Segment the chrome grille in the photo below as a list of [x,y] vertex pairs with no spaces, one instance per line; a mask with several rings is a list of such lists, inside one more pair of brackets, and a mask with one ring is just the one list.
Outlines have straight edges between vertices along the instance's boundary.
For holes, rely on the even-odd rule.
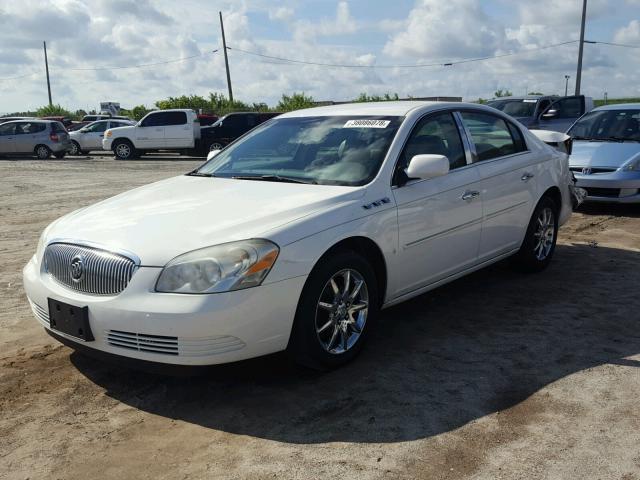
[[[44,258],[45,271],[59,283],[73,290],[94,295],[117,295],[125,289],[138,266],[134,260],[125,256],[97,248],[65,243],[52,243],[45,249]],[[82,263],[81,274],[75,278],[72,272],[72,261]]]

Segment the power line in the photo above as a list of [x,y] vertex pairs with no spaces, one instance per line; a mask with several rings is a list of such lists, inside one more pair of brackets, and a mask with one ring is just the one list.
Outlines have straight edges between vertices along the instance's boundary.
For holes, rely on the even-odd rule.
[[33,72],[31,73],[25,74],[17,76],[0,78],[0,81],[4,81],[15,80],[25,78],[38,74],[42,73],[40,72]]
[[181,62],[209,55],[216,53],[218,49],[211,51],[198,54],[186,57],[182,57],[177,59],[173,59],[151,63],[133,65],[129,66],[113,66],[103,67],[69,68],[65,68],[65,70],[70,71],[92,71],[115,70],[138,68],[142,68],[151,66],[155,66]]
[[635,49],[640,49],[640,45],[635,45],[618,43],[599,41],[594,41],[586,40],[583,42],[590,44],[600,44],[618,47],[630,48]]
[[387,65],[369,65],[347,64],[330,63],[309,61],[288,58],[264,54],[233,47],[226,47],[230,50],[233,50],[250,55],[293,64],[298,64],[319,66],[345,68],[368,68],[372,69],[381,68],[421,68],[426,67],[449,66],[460,64],[475,62],[524,54],[570,44],[577,43],[578,39],[564,42],[513,52],[489,56],[465,59],[455,61],[432,63],[407,64]]

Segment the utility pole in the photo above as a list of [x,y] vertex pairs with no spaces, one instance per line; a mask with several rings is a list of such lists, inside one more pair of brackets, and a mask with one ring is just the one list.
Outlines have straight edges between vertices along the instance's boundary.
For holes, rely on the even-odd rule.
[[231,104],[233,103],[233,96],[228,59],[227,51],[226,42],[223,23],[222,14],[223,13],[219,12],[220,23],[222,36],[223,47],[225,63],[228,88],[229,99]]
[[583,0],[583,5],[581,25],[581,29],[579,47],[578,61],[576,78],[575,89],[575,96],[580,95],[581,83],[582,68],[583,58],[584,38],[585,32],[586,14],[587,6],[587,0]]
[[566,79],[565,88],[565,98],[568,94],[568,83],[570,76],[571,75],[565,75],[565,81]]
[[48,65],[47,52],[46,45],[46,41],[43,41],[44,52],[45,64],[46,74],[48,93],[49,106],[52,106],[52,100],[50,82]]

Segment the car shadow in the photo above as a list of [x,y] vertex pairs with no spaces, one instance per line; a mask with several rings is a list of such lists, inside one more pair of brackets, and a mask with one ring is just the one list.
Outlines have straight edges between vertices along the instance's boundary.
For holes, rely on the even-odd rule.
[[74,352],[71,358],[78,371],[103,388],[110,397],[147,412],[217,430],[292,443],[351,442],[398,442],[428,437],[457,428],[473,420],[515,406],[550,383],[586,369],[608,363],[640,367],[640,362],[625,357],[640,353],[640,335],[638,331],[638,286],[640,282],[640,252],[575,244],[558,246],[552,265],[543,273],[532,275],[517,274],[502,262],[383,312],[379,327],[363,352],[352,364],[324,374],[295,367],[282,354],[213,368],[206,376],[191,378],[162,377],[102,364]]
[[636,218],[640,218],[640,204],[621,204],[609,203],[611,204],[603,203],[587,203],[579,206],[576,212],[591,215],[610,215],[622,217]]

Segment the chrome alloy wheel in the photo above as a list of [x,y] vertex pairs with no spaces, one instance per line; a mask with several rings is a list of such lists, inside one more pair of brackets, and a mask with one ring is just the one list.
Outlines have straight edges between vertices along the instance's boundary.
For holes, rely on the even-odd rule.
[[129,158],[131,154],[131,147],[126,143],[121,143],[116,146],[116,151],[117,155],[121,158]]
[[36,150],[36,154],[37,158],[41,159],[45,159],[49,158],[50,154],[50,153],[49,149],[45,146],[40,145]]
[[552,249],[555,235],[555,216],[553,210],[548,207],[541,210],[536,221],[536,229],[534,235],[534,252],[538,260],[542,261],[546,259]]
[[363,331],[367,319],[369,300],[368,288],[363,276],[354,269],[343,269],[332,276],[323,288],[317,304],[315,318],[315,326],[317,337],[324,350],[332,354],[342,354],[354,346],[358,341]]
[[72,141],[71,143],[71,147],[69,150],[69,154],[74,156],[81,155],[81,150],[78,143],[76,141]]

